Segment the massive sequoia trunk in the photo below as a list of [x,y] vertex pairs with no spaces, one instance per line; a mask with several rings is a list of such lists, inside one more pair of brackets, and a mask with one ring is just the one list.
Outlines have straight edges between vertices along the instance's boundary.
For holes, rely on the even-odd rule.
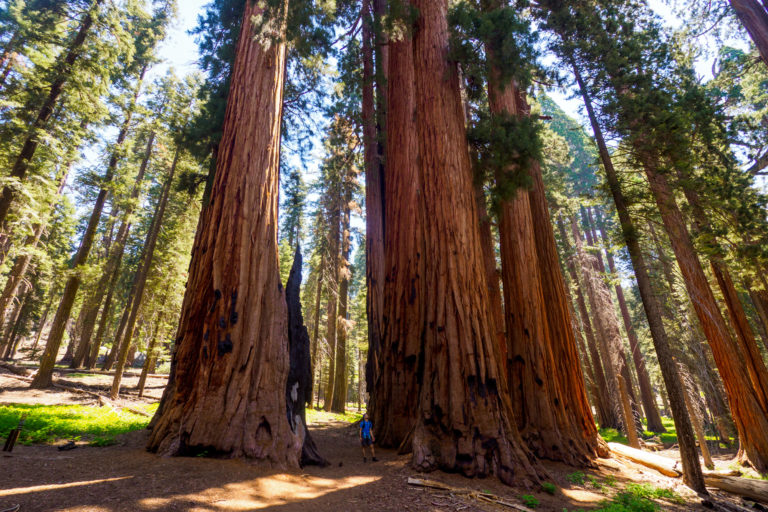
[[413,464],[418,469],[460,472],[467,476],[497,475],[502,481],[510,483],[520,478],[535,479],[537,475],[515,424],[514,415],[494,336],[495,331],[483,270],[478,218],[463,117],[457,69],[447,61],[448,43],[447,3],[441,0],[417,0],[412,3],[419,14],[413,37],[416,113],[420,161],[419,182],[424,209],[425,270],[424,325],[419,362],[417,415],[413,433]]
[[[570,315],[567,296],[547,201],[541,169],[538,162],[533,162],[528,171],[532,181],[532,187],[529,193],[533,225],[537,227],[534,231],[537,252],[539,259],[543,293],[553,355],[556,366],[555,371],[565,412],[560,418],[561,430],[566,437],[570,449],[579,451],[587,457],[592,458],[597,455],[605,456],[608,452],[598,435],[591,409],[589,405]],[[530,109],[522,94],[518,91],[518,111],[526,115],[530,115]]]
[[252,35],[251,21],[262,13],[256,2],[247,1],[238,42],[222,136],[210,201],[200,219],[174,352],[172,376],[153,424],[148,449],[163,454],[190,454],[204,451],[268,461],[277,466],[298,466],[304,432],[292,430],[287,415],[286,388],[289,366],[286,302],[279,274],[277,243],[278,184],[281,113],[286,48],[284,42],[273,42],[268,48]]
[[[362,0],[362,57],[363,71],[362,104],[366,206],[366,276],[367,292],[366,299],[369,348],[365,371],[368,392],[372,392],[377,372],[382,337],[384,273],[384,187],[383,182],[384,168],[379,147],[374,94],[374,84],[379,85],[379,76],[375,77],[374,56],[374,40],[379,38],[379,33],[375,29],[375,15],[369,0]],[[378,89],[380,103],[383,103],[383,89],[380,85]]]
[[[546,281],[541,267],[552,264],[551,260],[541,258],[538,252],[529,191],[521,188],[510,198],[502,203],[499,215],[499,225],[506,328],[508,343],[507,357],[509,385],[518,427],[529,448],[538,456],[578,465],[586,464],[597,455],[598,440],[593,418],[589,408],[570,318],[564,284],[561,285],[563,297],[563,308],[547,307],[543,287]],[[491,69],[489,84],[489,101],[492,115],[526,116],[527,110],[521,112],[518,107],[524,100],[514,84],[501,84],[499,70]],[[563,348],[570,343],[567,351],[577,357],[569,362],[570,368],[557,368],[554,354],[556,344]],[[549,300],[558,300],[558,289],[550,284]],[[550,324],[557,329],[557,335],[567,337],[554,340],[550,331]],[[539,230],[552,229],[548,217],[545,224],[538,225]],[[568,379],[570,371],[578,373],[578,382]],[[552,315],[565,315],[566,319],[548,319]],[[581,393],[568,389],[573,385],[579,385]],[[562,280],[562,276],[551,275],[550,279]],[[564,330],[562,321],[568,322]],[[584,400],[580,404],[571,400]]]
[[384,211],[387,227],[384,240],[385,268],[382,333],[379,366],[371,393],[372,420],[376,426],[377,442],[383,446],[401,447],[403,452],[410,452],[411,446],[409,435],[415,422],[419,395],[417,377],[421,362],[421,347],[424,328],[424,306],[426,299],[424,264],[423,202],[419,195],[419,149],[415,114],[415,84],[412,40],[409,33],[401,39],[389,43],[389,104],[386,149],[387,168],[392,169],[385,182],[386,201]]
[[719,371],[726,389],[733,418],[737,428],[741,445],[742,455],[759,471],[768,471],[768,403],[765,390],[755,388],[743,368],[741,349],[731,337],[698,258],[684,220],[666,176],[656,168],[652,159],[645,158],[644,169],[679,265],[690,299],[709,342]]

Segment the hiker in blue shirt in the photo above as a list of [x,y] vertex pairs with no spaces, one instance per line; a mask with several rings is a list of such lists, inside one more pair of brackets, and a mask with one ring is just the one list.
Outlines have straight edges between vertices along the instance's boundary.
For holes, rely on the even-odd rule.
[[366,412],[361,420],[359,424],[359,435],[362,447],[363,457],[363,461],[366,462],[366,447],[370,447],[372,461],[377,461],[374,448],[375,437],[373,431],[373,424],[368,420],[368,416]]

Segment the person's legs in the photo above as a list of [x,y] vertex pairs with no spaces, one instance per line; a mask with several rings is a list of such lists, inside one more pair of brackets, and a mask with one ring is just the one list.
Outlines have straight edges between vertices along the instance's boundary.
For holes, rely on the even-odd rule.
[[375,453],[374,444],[372,443],[371,442],[370,446],[372,461],[377,461],[377,459]]

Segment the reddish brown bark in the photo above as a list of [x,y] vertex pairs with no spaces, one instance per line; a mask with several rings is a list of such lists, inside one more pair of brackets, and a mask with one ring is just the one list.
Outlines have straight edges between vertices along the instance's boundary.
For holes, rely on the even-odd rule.
[[[599,441],[586,392],[573,333],[564,282],[560,269],[556,247],[538,163],[531,162],[534,191],[518,190],[513,198],[503,202],[499,216],[499,224],[506,327],[508,342],[508,373],[518,427],[529,447],[536,455],[577,465],[584,465],[597,456]],[[489,105],[493,115],[527,116],[529,109],[522,94],[513,83],[502,84],[499,70],[491,69],[489,84]],[[568,364],[556,365],[556,357],[570,357]],[[537,237],[536,231],[547,232]]]
[[[661,433],[666,431],[661,421],[661,417],[656,402],[645,363],[644,357],[640,349],[638,338],[632,323],[629,311],[621,284],[616,281],[615,290],[620,310],[630,345],[631,354],[636,370],[643,407],[647,421],[648,430],[652,432]],[[608,249],[610,243],[603,223],[597,219],[605,248],[609,272],[613,275],[617,275],[613,255]]]
[[506,366],[508,348],[500,285],[500,274],[497,268],[495,242],[491,228],[492,218],[488,215],[484,192],[481,187],[476,187],[476,198],[479,215],[482,251],[484,258],[484,267],[489,297],[491,302],[492,313],[497,330],[496,336],[499,349],[499,360]]
[[483,268],[478,219],[456,66],[448,63],[448,42],[447,3],[440,0],[416,0],[413,4],[419,14],[413,38],[413,54],[417,128],[420,160],[419,183],[424,209],[425,320],[421,348],[417,416],[413,434],[413,464],[418,470],[440,469],[475,476],[494,474],[507,483],[522,479],[537,479],[537,473],[516,427],[505,378],[500,369],[493,321]]
[[352,199],[349,183],[345,180],[345,190],[342,196],[343,203],[341,225],[342,244],[340,262],[341,267],[340,272],[338,314],[336,333],[335,373],[333,399],[331,406],[332,411],[338,413],[345,413],[346,405],[348,386],[347,377],[348,372],[347,365],[347,327],[346,322],[348,310],[349,282],[349,260],[351,247],[350,228],[350,203]]
[[413,62],[413,47],[410,34],[402,39],[389,42],[389,95],[391,99],[387,119],[386,161],[392,171],[385,182],[385,193],[388,199],[384,211],[387,227],[384,240],[385,268],[381,349],[379,357],[379,368],[371,394],[372,419],[376,427],[377,442],[383,446],[400,447],[402,452],[411,452],[410,435],[415,422],[418,402],[417,374],[420,363],[421,342],[424,326],[424,304],[425,300],[424,261],[423,205],[419,196],[419,169],[417,129],[415,115],[415,82]]
[[[573,254],[566,260],[567,268],[576,288],[577,302],[580,318],[584,327],[584,333],[587,341],[588,353],[591,360],[595,382],[595,391],[594,396],[598,413],[598,422],[602,428],[617,428],[620,424],[617,414],[607,395],[608,389],[601,359],[599,353],[591,320],[587,308],[583,291],[584,287],[579,275],[576,263],[577,255]],[[560,234],[564,244],[568,247],[569,242],[564,223],[561,218],[558,223]]]
[[279,275],[277,238],[278,184],[281,112],[285,67],[285,44],[273,41],[268,48],[252,35],[251,20],[262,12],[255,2],[247,1],[233,69],[229,97],[210,201],[202,215],[194,246],[187,290],[183,303],[170,381],[154,422],[147,449],[164,454],[188,454],[208,450],[229,456],[268,461],[277,466],[298,466],[303,439],[301,433],[292,431],[288,422],[285,389],[289,367],[286,302]]
[[[581,236],[576,219],[571,218],[571,228],[575,243],[577,254],[581,263],[586,292],[592,307],[592,311],[598,336],[608,389],[616,392],[609,394],[610,406],[620,414],[621,422],[624,430],[629,438],[632,434],[631,430],[635,430],[635,423],[631,408],[631,401],[624,371],[626,367],[625,361],[621,356],[621,341],[618,322],[611,307],[610,292],[602,279],[596,272],[598,265],[593,256],[587,254],[583,248]],[[635,448],[640,446],[635,442]]]
[[764,390],[755,389],[748,375],[744,373],[740,347],[731,338],[694,248],[684,220],[666,176],[657,169],[651,160],[645,160],[644,169],[679,265],[690,298],[709,343],[727,393],[732,414],[739,436],[743,456],[760,471],[768,470],[768,410]]
[[[537,252],[539,259],[544,299],[551,342],[551,348],[556,366],[555,370],[566,415],[560,417],[561,423],[561,430],[568,441],[570,449],[578,451],[591,458],[597,455],[605,456],[608,452],[598,435],[591,409],[588,401],[574,335],[572,330],[564,279],[562,273],[540,166],[535,161],[529,170],[532,181],[532,187],[529,193]],[[519,111],[529,116],[529,108],[523,96],[518,94]]]
[[341,202],[338,197],[331,197],[328,215],[329,230],[328,234],[329,260],[329,274],[325,339],[328,344],[329,353],[328,362],[329,368],[327,382],[325,389],[324,410],[329,412],[332,408],[336,374],[336,360],[338,320],[338,314],[340,263],[340,232]]
[[764,4],[762,5],[756,0],[730,0],[731,5],[740,21],[749,34],[758,50],[764,63],[768,66],[768,6]]
[[380,31],[375,30],[377,14],[375,14],[369,0],[362,0],[362,56],[363,74],[362,107],[366,204],[366,275],[367,293],[366,298],[369,348],[366,366],[366,380],[369,393],[373,391],[373,385],[378,371],[380,350],[382,341],[385,275],[384,232],[384,168],[380,147],[374,96],[374,85],[377,86],[379,105],[384,104],[385,88],[376,69],[382,66],[381,62],[374,63],[374,41],[377,48],[383,47],[378,42]]

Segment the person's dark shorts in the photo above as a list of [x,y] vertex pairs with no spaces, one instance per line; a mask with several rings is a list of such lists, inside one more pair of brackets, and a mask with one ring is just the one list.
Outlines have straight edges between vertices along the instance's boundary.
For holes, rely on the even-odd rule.
[[368,447],[372,445],[373,443],[372,439],[364,437],[365,438],[361,438],[361,443],[362,447]]

